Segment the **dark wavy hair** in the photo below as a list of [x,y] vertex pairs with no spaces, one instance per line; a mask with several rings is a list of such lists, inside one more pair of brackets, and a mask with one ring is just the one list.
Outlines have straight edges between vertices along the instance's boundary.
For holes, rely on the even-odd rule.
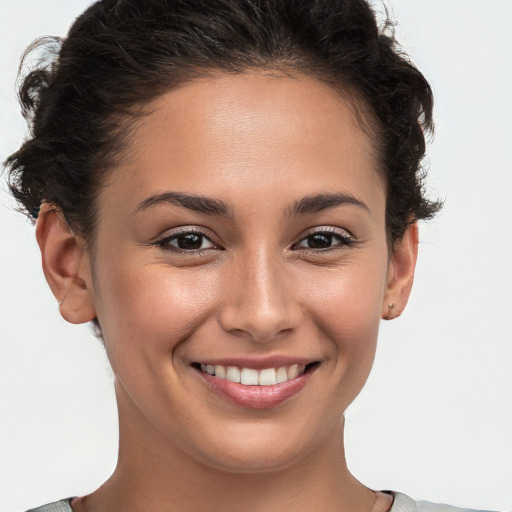
[[421,166],[425,151],[425,135],[433,130],[432,112],[433,100],[430,85],[396,43],[389,16],[379,30],[375,14],[365,0],[100,0],[89,7],[73,24],[66,38],[40,40],[31,47],[53,51],[53,58],[27,73],[20,86],[20,100],[25,115],[30,121],[30,135],[21,148],[6,160],[11,191],[25,212],[35,218],[43,201],[52,203],[62,211],[69,225],[89,242],[93,239],[95,224],[95,198],[109,169],[118,162],[129,139],[130,128],[141,114],[143,106],[159,95],[193,79],[215,72],[239,73],[252,69],[286,70],[309,75],[336,87],[352,101],[369,132],[377,152],[378,172],[382,172],[387,185],[386,225],[389,242],[398,242],[411,222],[432,217],[442,205],[425,197],[423,182],[425,173]]

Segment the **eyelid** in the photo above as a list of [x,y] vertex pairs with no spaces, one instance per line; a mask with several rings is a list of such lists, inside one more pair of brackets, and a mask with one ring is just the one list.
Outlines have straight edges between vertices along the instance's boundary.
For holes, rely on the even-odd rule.
[[[181,226],[166,231],[155,239],[149,242],[149,245],[160,247],[177,253],[190,254],[204,253],[213,249],[225,250],[215,239],[216,237],[210,234],[208,229],[198,226]],[[311,251],[316,253],[323,252],[327,252],[331,250],[352,248],[357,242],[354,236],[347,229],[333,226],[317,226],[308,229],[302,233],[300,237],[291,247],[293,249],[299,249],[303,252]],[[169,242],[181,235],[196,234],[202,236],[215,246],[204,249],[180,249]],[[309,236],[323,233],[329,234],[338,238],[338,243],[326,248],[318,248],[298,247],[298,244],[302,242]]]
[[327,252],[331,250],[347,248],[352,248],[357,242],[354,236],[347,229],[331,226],[316,226],[305,231],[297,241],[292,245],[292,249],[296,247],[308,237],[312,235],[325,233],[331,235],[336,236],[342,239],[342,242],[326,248],[319,248],[319,249],[304,247],[300,249],[304,251],[323,252]]
[[[223,250],[223,248],[213,239],[214,237],[208,233],[206,229],[196,226],[182,226],[166,231],[164,235],[159,235],[157,238],[150,242],[150,245],[156,246],[173,252],[185,254],[194,254],[203,253],[215,249],[219,249]],[[214,247],[210,247],[205,249],[181,249],[171,244],[170,241],[182,235],[186,235],[187,234],[195,234],[203,237],[213,244]]]

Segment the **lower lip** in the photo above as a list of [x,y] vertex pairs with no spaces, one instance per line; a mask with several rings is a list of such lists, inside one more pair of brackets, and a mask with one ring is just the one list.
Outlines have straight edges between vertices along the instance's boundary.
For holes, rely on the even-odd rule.
[[222,398],[231,403],[247,408],[262,409],[275,407],[283,403],[299,393],[303,388],[314,370],[313,369],[287,382],[269,386],[251,385],[248,386],[212,376],[200,370],[196,370],[209,387]]

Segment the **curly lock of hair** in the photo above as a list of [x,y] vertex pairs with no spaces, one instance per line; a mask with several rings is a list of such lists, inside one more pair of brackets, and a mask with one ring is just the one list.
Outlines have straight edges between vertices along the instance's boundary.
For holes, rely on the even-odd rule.
[[395,39],[389,18],[380,30],[374,13],[366,0],[202,0],[198,2],[183,0],[100,0],[89,7],[74,23],[65,40],[47,39],[36,42],[25,54],[42,47],[53,53],[53,58],[26,74],[20,89],[20,102],[31,127],[30,138],[6,160],[11,191],[25,212],[35,218],[43,201],[55,204],[63,213],[71,227],[89,242],[93,236],[95,224],[95,198],[109,169],[122,155],[133,122],[138,119],[142,106],[159,95],[187,81],[219,71],[237,73],[256,68],[289,70],[312,76],[334,86],[354,99],[364,124],[369,126],[378,157],[378,166],[387,183],[386,225],[390,243],[400,240],[410,222],[431,217],[441,208],[441,203],[426,198],[423,185],[425,173],[421,165],[425,152],[425,135],[433,131],[432,111],[433,99],[431,88],[425,78],[402,52]]

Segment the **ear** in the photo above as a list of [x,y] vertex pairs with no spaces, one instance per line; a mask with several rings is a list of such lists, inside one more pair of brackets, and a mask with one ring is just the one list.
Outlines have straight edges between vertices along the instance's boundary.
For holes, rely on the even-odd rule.
[[382,318],[389,320],[400,316],[407,304],[412,287],[413,282],[418,250],[418,227],[415,221],[406,230],[402,239],[394,245],[388,267],[387,284],[382,307]]
[[90,267],[90,259],[83,240],[72,232],[61,212],[52,205],[44,203],[40,210],[36,226],[36,237],[42,256],[42,264],[45,277],[54,295],[59,302],[59,307],[62,317],[69,322],[76,324],[83,323],[93,320],[96,316],[92,293],[92,283]]

